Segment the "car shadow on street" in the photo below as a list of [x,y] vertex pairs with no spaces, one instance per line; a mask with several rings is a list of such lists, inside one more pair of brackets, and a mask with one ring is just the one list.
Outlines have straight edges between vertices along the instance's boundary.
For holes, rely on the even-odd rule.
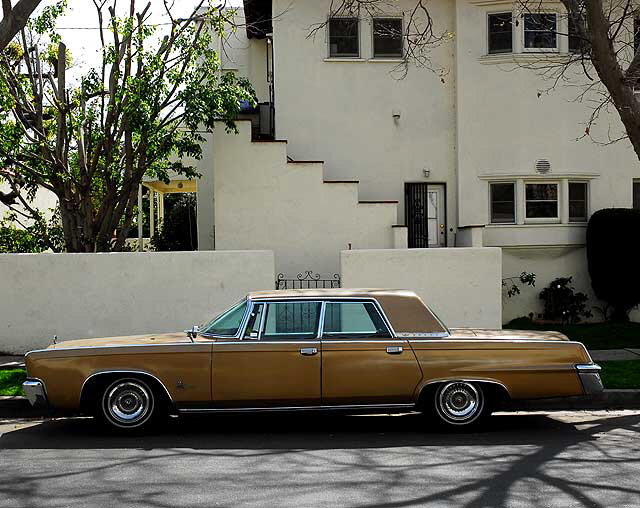
[[[494,415],[480,427],[472,429],[446,429],[431,423],[422,415],[413,413],[398,415],[354,415],[301,413],[291,414],[224,414],[212,416],[184,416],[171,418],[162,425],[143,434],[127,435],[106,431],[91,418],[69,418],[44,420],[25,427],[7,431],[0,436],[0,449],[110,449],[119,448],[146,449],[185,448],[209,450],[226,449],[312,450],[404,447],[408,446],[511,445],[543,445],[553,440],[570,441],[574,443],[596,439],[593,432],[543,414],[504,414]],[[601,432],[618,427],[640,429],[640,414],[597,420]]]

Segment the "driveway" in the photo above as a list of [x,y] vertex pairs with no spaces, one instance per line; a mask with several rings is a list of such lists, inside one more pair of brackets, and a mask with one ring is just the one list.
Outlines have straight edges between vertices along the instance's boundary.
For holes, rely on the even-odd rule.
[[482,508],[525,507],[640,507],[640,411],[601,412],[518,413],[494,415],[484,432],[462,433],[427,427],[419,415],[386,416],[294,415],[262,415],[174,418],[162,432],[143,437],[104,436],[97,432],[91,419],[68,419],[48,421],[0,421],[0,506],[84,506],[231,507],[248,506],[273,507],[342,506],[407,507],[420,506]]

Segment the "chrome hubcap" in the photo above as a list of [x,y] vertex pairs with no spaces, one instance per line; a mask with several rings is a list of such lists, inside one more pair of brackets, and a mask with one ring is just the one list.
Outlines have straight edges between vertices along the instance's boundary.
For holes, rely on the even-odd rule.
[[444,417],[454,422],[464,423],[476,417],[482,408],[482,396],[472,384],[464,382],[453,382],[446,385],[440,390],[438,398],[438,406],[440,411]]
[[153,398],[150,390],[146,384],[137,380],[127,380],[114,383],[105,393],[103,404],[107,415],[116,425],[129,426],[135,426],[141,424],[150,414],[153,408]]

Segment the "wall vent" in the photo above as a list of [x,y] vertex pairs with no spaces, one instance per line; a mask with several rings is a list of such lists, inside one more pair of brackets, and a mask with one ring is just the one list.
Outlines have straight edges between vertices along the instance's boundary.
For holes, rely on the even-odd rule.
[[551,172],[551,164],[549,160],[545,159],[540,159],[536,161],[535,166],[535,171],[540,174],[546,174],[550,172]]

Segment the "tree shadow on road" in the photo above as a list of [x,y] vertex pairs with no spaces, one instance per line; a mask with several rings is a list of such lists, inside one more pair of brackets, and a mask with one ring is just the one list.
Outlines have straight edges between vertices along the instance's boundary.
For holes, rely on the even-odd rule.
[[[98,432],[91,419],[50,420],[0,435],[0,448],[5,455],[13,450],[31,450],[57,457],[60,452],[103,454],[103,459],[62,471],[28,471],[6,475],[0,487],[0,496],[29,502],[46,501],[45,486],[63,482],[90,482],[92,488],[77,495],[76,503],[98,503],[102,496],[111,496],[125,503],[166,506],[166,498],[189,489],[204,489],[223,497],[229,493],[249,504],[257,499],[271,498],[270,506],[295,506],[301,495],[320,502],[330,492],[353,493],[348,506],[407,507],[431,505],[473,508],[520,506],[586,506],[595,508],[637,506],[640,488],[628,481],[631,470],[637,473],[640,455],[638,440],[627,436],[638,436],[640,414],[603,416],[585,414],[580,423],[568,423],[544,414],[504,414],[493,416],[485,427],[476,432],[455,432],[427,426],[423,417],[413,414],[397,416],[381,415],[353,416],[321,414],[270,415],[263,414],[181,418],[172,420],[165,428],[151,435],[134,437],[108,436]],[[204,477],[172,478],[172,466],[195,462],[203,465]],[[131,488],[112,491],[109,481],[115,471],[131,471]],[[151,487],[142,475],[136,483],[136,474],[149,469],[163,472]],[[214,475],[205,474],[210,464],[226,465]],[[600,444],[601,435],[610,433],[608,446]],[[563,504],[549,504],[552,495]],[[238,504],[221,502],[220,506],[233,506]]]

